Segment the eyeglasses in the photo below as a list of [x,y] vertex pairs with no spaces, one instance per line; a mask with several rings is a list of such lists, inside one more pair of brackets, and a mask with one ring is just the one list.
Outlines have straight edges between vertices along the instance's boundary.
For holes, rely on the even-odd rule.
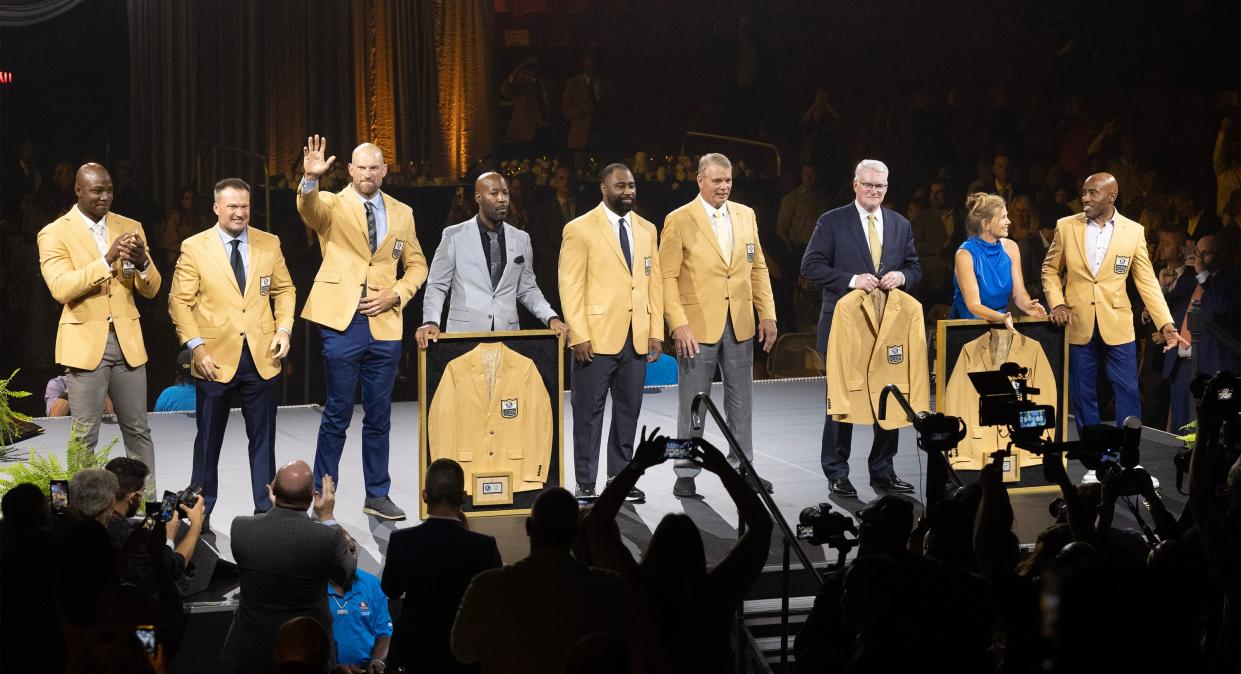
[[880,184],[865,182],[859,182],[860,186],[869,191],[883,191],[887,189],[888,185],[886,184]]

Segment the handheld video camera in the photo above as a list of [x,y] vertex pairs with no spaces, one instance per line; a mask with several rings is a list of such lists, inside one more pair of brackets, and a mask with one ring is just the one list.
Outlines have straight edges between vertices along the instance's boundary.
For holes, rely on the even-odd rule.
[[[850,549],[856,544],[858,532],[851,518],[838,512],[834,512],[831,505],[827,503],[821,503],[803,509],[800,514],[796,534],[798,539],[805,540],[812,545],[827,545],[835,549]],[[850,539],[845,536],[846,531],[854,536]]]
[[1001,364],[1000,370],[969,373],[969,377],[979,395],[979,424],[986,426],[1004,426],[1008,428],[1011,442],[1019,447],[1029,450],[1026,445],[1042,443],[1045,430],[1056,428],[1055,408],[1050,405],[1039,405],[1028,399],[1030,395],[1038,394],[1041,390],[1028,386],[1028,369],[1011,362]]

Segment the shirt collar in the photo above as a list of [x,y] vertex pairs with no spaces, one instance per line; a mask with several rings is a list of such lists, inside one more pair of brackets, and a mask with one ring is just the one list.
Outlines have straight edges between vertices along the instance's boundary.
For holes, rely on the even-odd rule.
[[75,204],[73,208],[78,212],[84,222],[87,224],[88,228],[94,228],[96,224],[106,224],[106,220],[107,214],[97,222],[93,220],[87,215]]
[[882,222],[882,205],[878,209],[877,207],[873,213],[865,210],[855,199],[854,204],[855,208],[859,214],[861,221],[864,223],[868,215],[873,215],[877,223]]
[[[484,237],[491,231],[481,219],[480,215],[475,215],[475,221],[481,235]],[[496,229],[496,233],[498,237],[502,238],[504,233],[504,224],[503,220]]]
[[1086,224],[1091,224],[1093,223],[1100,227],[1101,230],[1105,230],[1109,227],[1114,226],[1115,221],[1119,214],[1118,210],[1113,207],[1113,213],[1112,217],[1105,222],[1100,225],[1093,220],[1088,219]]
[[230,234],[226,231],[217,222],[216,228],[219,235],[224,244],[227,246],[235,239],[239,240],[244,244],[248,246],[248,226],[244,229],[239,236],[235,237]]
[[728,202],[726,201],[717,209],[707,202],[700,194],[699,199],[705,210],[708,217],[712,217],[716,212],[720,212],[726,217],[728,216],[727,209]]
[[605,202],[603,206],[606,216],[611,225],[618,226],[619,219],[623,217],[626,219],[626,225],[632,225],[632,210],[630,213],[623,216],[617,214],[610,210]]
[[377,190],[374,195],[368,199],[355,189],[353,189],[354,192],[364,205],[367,203],[371,203],[376,210],[386,212],[384,202],[382,190]]

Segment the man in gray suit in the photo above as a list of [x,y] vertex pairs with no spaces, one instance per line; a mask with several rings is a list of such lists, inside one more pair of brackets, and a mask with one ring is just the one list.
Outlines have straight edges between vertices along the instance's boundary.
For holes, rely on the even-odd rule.
[[517,307],[519,301],[539,320],[561,334],[567,333],[567,327],[555,313],[537,286],[533,263],[533,248],[528,234],[503,221],[508,212],[509,189],[504,177],[489,171],[480,176],[475,183],[475,199],[480,208],[476,218],[446,228],[431,264],[423,303],[425,323],[416,332],[416,340],[423,350],[440,335],[440,320],[446,292],[451,291],[447,322],[443,332],[484,332],[520,329]]
[[[279,468],[271,485],[273,508],[262,514],[235,518],[231,528],[231,546],[240,575],[239,603],[223,647],[221,658],[231,671],[243,673],[272,671],[277,631],[286,621],[301,616],[312,616],[330,631],[332,622],[327,607],[326,589],[329,581],[342,585],[352,578],[356,567],[356,558],[350,552],[343,532],[333,519],[334,487],[330,474],[323,477],[322,493],[314,493],[311,468],[304,461],[295,461]],[[309,518],[305,511],[313,505],[318,522]]]

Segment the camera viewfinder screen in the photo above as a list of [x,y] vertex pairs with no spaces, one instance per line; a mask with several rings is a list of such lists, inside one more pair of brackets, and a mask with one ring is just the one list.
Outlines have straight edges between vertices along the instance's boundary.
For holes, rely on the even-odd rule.
[[1018,414],[1019,427],[1024,429],[1035,428],[1041,428],[1046,426],[1046,417],[1045,410],[1039,409],[1034,410],[1022,410]]

